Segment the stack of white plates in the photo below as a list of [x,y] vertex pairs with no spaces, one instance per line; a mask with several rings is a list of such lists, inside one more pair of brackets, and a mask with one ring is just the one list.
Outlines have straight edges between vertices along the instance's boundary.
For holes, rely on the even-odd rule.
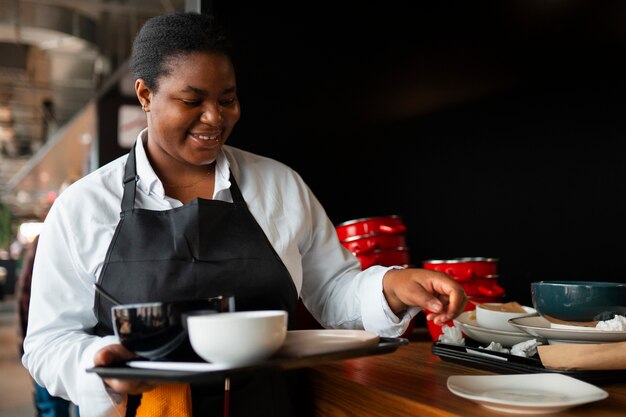
[[454,321],[455,326],[461,329],[464,334],[470,338],[487,345],[494,341],[505,347],[510,347],[516,344],[533,339],[537,339],[539,343],[545,341],[544,337],[531,334],[521,329],[518,331],[506,331],[487,328],[479,326],[475,318],[475,311],[466,311],[458,316]]
[[547,339],[549,344],[572,343],[600,343],[621,342],[626,341],[626,331],[614,331],[600,330],[593,327],[555,325],[546,319],[537,314],[508,320],[510,324],[533,337]]

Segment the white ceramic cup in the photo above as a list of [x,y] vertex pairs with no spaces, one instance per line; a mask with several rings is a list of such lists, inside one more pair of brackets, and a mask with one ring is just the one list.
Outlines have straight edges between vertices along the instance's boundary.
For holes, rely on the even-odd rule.
[[281,347],[286,338],[288,312],[281,310],[268,310],[264,311],[247,311],[200,315],[192,315],[187,317],[188,336],[192,347],[197,354],[206,361],[216,364],[230,366],[238,366],[250,364],[267,359]]
[[[515,332],[520,332],[520,330],[512,325],[508,321],[509,319],[516,318],[535,313],[537,312],[533,307],[522,306],[526,312],[506,312],[491,310],[486,308],[482,308],[481,305],[476,305],[476,322],[481,328],[504,331]],[[498,306],[503,303],[486,303],[486,305]]]

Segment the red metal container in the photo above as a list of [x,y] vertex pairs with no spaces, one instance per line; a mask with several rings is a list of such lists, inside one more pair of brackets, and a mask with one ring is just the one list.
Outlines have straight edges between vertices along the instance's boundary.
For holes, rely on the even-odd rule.
[[[359,260],[363,270],[375,265],[388,266],[410,266],[409,250],[406,246],[405,227],[400,216],[396,215],[389,216],[373,217],[362,218],[348,221],[336,225],[336,231],[341,244],[353,253]],[[415,323],[414,318],[402,336],[408,338],[412,333]]]
[[406,232],[406,227],[403,223],[401,217],[397,215],[389,215],[391,216],[370,217],[351,220],[336,225],[336,229],[339,240],[343,241],[351,237],[358,236],[365,236],[375,234],[402,234]]
[[406,238],[404,234],[394,234],[377,233],[368,235],[350,237],[342,241],[341,244],[355,254],[367,252],[380,249],[395,249],[401,247],[406,247]]
[[427,260],[423,261],[424,268],[445,273],[458,281],[467,281],[475,278],[486,277],[497,275],[497,265],[498,259],[494,258],[476,257],[469,257],[465,258],[458,258],[438,260]]
[[475,278],[473,279],[459,282],[463,287],[468,296],[489,297],[502,297],[505,292],[504,288],[498,285],[497,280],[497,275],[492,276]]
[[373,265],[392,266],[402,266],[409,265],[410,261],[410,256],[408,248],[403,247],[392,249],[379,249],[366,252],[355,253],[355,256],[361,261],[362,269],[366,269]]

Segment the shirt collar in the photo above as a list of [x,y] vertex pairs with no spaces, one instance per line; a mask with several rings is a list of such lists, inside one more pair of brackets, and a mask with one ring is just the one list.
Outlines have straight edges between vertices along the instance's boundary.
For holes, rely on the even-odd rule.
[[[146,153],[144,142],[147,141],[148,133],[147,128],[139,133],[135,146],[136,166],[137,175],[139,179],[137,185],[141,190],[147,194],[154,193],[162,197],[166,197],[162,183],[151,166]],[[215,178],[214,195],[221,191],[230,188],[230,164],[222,149],[216,158]]]

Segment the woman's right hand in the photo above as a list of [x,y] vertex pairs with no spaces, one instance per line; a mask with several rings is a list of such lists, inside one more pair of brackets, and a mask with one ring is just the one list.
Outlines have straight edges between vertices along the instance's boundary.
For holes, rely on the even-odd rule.
[[[100,349],[94,357],[94,366],[108,366],[117,363],[123,362],[137,357],[137,355],[126,349],[120,344],[113,344]],[[112,378],[105,378],[104,383],[117,393],[134,395],[151,390],[160,384],[154,381],[136,380],[124,380]]]

